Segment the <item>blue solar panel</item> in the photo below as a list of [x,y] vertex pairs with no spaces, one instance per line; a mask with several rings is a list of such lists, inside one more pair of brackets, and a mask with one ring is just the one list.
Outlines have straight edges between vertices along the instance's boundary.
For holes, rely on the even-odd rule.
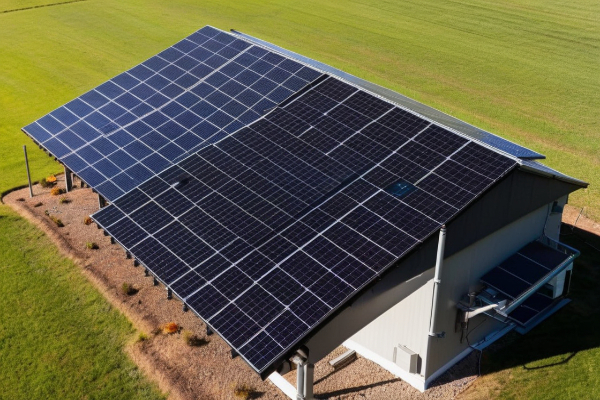
[[497,290],[512,298],[516,298],[526,290],[532,286],[569,258],[568,254],[563,253],[544,245],[539,242],[535,241],[526,245],[515,254],[504,261],[481,278],[483,282]]
[[[292,72],[284,79],[271,80],[267,75],[275,69],[280,56],[210,27],[205,27],[164,51],[81,96],[24,128],[25,132],[106,198],[112,201],[149,178],[148,174],[128,169],[137,162],[141,162],[146,171],[159,172],[209,143],[216,141],[259,118],[265,110],[274,106],[319,77],[320,73],[307,67],[296,68],[288,67]],[[87,146],[95,146],[98,141],[103,141],[102,158],[108,162],[97,164],[100,158],[85,154]],[[105,143],[110,143],[114,148],[110,152]],[[258,86],[247,87],[260,79]],[[95,166],[94,170],[88,169],[91,164]]]

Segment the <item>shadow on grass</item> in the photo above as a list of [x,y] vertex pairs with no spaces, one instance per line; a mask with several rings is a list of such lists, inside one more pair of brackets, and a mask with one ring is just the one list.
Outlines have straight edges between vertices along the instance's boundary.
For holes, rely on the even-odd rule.
[[561,241],[581,251],[581,255],[575,262],[569,297],[572,302],[525,335],[522,336],[513,331],[483,352],[481,369],[484,374],[521,366],[525,370],[534,370],[548,368],[568,363],[582,351],[600,347],[600,293],[598,289],[600,283],[600,237],[593,234],[568,225],[562,225]]
[[549,363],[544,365],[529,367],[527,365],[523,365],[524,370],[534,370],[546,368],[555,366],[568,363],[578,352],[573,352],[560,361],[556,362]]

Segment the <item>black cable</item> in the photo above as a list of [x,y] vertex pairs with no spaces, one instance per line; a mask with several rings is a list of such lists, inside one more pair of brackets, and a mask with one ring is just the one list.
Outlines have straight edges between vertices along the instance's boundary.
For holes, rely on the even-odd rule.
[[477,325],[466,334],[465,338],[469,347],[475,350],[479,351],[478,368],[478,376],[481,376],[481,362],[483,350],[482,349],[478,349],[472,346],[469,341],[468,336],[475,330],[482,325],[483,325],[483,323],[487,321],[487,319],[484,315],[484,319]]

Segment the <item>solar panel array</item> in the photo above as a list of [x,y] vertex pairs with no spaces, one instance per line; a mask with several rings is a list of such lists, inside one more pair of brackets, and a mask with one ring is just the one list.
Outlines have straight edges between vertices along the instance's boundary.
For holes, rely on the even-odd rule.
[[320,72],[211,27],[205,27],[164,51],[92,90],[23,128],[27,134],[107,199],[114,200],[186,156],[260,118],[264,113],[321,76]]
[[[536,283],[569,258],[569,255],[543,245],[539,242],[535,241],[525,246],[516,253],[504,261],[481,278],[481,281],[498,291],[507,297],[509,302],[518,297],[529,289]],[[509,317],[522,325],[526,324],[536,316],[553,304],[553,299],[536,292],[518,307],[510,313]]]
[[516,165],[514,161],[446,130],[331,76],[252,124],[194,154],[115,201],[113,205],[94,214],[93,218],[229,343],[258,373],[266,370],[345,301],[426,238]]

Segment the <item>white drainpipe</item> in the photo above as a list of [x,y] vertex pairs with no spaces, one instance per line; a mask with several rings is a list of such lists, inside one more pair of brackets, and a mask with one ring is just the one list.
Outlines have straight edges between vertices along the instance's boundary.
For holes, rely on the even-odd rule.
[[445,246],[446,232],[446,228],[444,224],[440,230],[437,254],[434,279],[434,284],[431,316],[430,323],[429,336],[434,337],[444,337],[445,332],[437,332],[435,324],[436,324],[436,319],[439,285],[441,282],[440,278],[443,261],[444,257]]

